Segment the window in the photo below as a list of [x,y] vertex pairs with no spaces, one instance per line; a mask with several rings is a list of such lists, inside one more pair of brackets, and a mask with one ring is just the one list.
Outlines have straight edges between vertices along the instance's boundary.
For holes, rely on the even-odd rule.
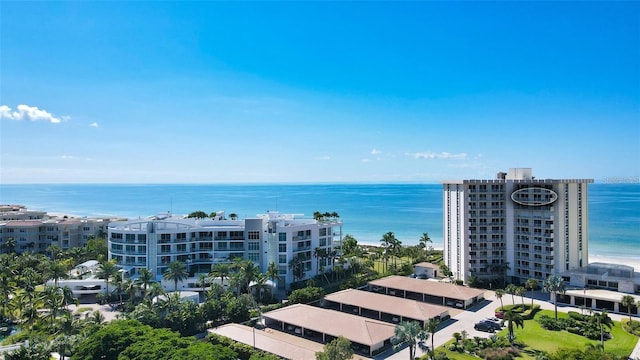
[[126,241],[131,242],[135,241],[135,234],[126,234]]
[[182,241],[186,240],[186,233],[178,233],[176,234],[176,238],[178,241]]
[[279,261],[277,261],[281,264],[286,264],[287,262],[287,256],[283,254],[282,254],[280,255],[279,256]]
[[287,247],[286,245],[288,244],[284,243],[280,243],[279,246],[279,252],[285,252],[287,251]]
[[178,244],[176,248],[178,252],[186,252],[187,249],[186,244]]
[[319,241],[319,246],[321,247],[325,247],[326,245],[326,238],[320,238]]
[[248,250],[251,251],[256,251],[260,250],[260,246],[259,242],[249,242],[248,245]]
[[146,242],[146,234],[139,234],[138,237],[138,241],[144,243]]
[[320,228],[319,231],[319,236],[326,236],[327,234],[327,229],[325,228]]
[[258,240],[260,239],[260,235],[259,231],[248,231],[248,239],[251,240]]
[[170,245],[161,245],[161,253],[169,253],[170,251]]
[[258,253],[249,253],[248,255],[248,259],[251,261],[255,262],[259,262],[259,258],[260,254]]
[[171,240],[171,234],[160,234],[160,240],[163,242],[167,242]]
[[286,242],[287,240],[287,234],[283,232],[279,233],[279,241],[282,242]]

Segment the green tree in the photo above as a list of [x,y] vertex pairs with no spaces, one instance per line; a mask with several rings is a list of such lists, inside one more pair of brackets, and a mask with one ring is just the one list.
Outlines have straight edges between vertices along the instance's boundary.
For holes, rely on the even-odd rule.
[[348,234],[346,234],[343,239],[342,242],[342,250],[343,256],[346,256],[355,254],[358,248],[358,243],[356,239],[352,235]]
[[543,283],[543,292],[547,292],[552,294],[554,298],[554,302],[555,320],[557,321],[558,317],[557,316],[557,303],[558,301],[557,296],[559,293],[563,295],[566,290],[566,286],[563,279],[559,276],[555,275],[550,275]]
[[303,252],[297,254],[290,260],[288,265],[290,270],[291,270],[294,278],[294,281],[298,281],[302,279],[305,275],[304,263],[307,259]]
[[343,336],[339,336],[339,337],[324,345],[322,352],[316,353],[316,360],[346,360],[351,359],[354,354],[354,352],[351,346],[351,342]]
[[201,218],[203,219],[208,217],[207,214],[203,211],[197,210],[199,211],[194,211],[187,215],[189,216],[186,217],[191,218]]
[[143,287],[144,297],[146,298],[148,294],[147,295],[147,291],[150,285],[154,279],[153,273],[147,269],[146,268],[142,268],[139,272],[138,281]]
[[441,323],[441,319],[433,317],[435,318],[430,318],[426,323],[425,321],[424,327],[428,334],[430,334],[431,340],[431,347],[429,350],[432,360],[434,359],[435,355],[434,338],[437,331]]
[[495,290],[495,296],[500,300],[501,306],[501,310],[505,309],[504,308],[502,297],[504,296],[505,292],[503,289],[499,289]]
[[396,349],[406,343],[409,349],[409,359],[413,360],[415,357],[416,348],[419,342],[425,340],[427,335],[420,327],[418,323],[414,321],[404,321],[395,326],[394,335],[391,339],[391,343],[393,344],[395,349]]
[[58,279],[66,279],[69,277],[67,269],[63,262],[59,261],[50,261],[47,271],[48,275],[48,279],[54,280],[55,287],[58,287]]
[[515,293],[516,295],[521,297],[522,304],[523,308],[523,312],[525,308],[524,299],[524,295],[526,294],[526,290],[525,287],[520,286],[515,289]]
[[427,244],[432,244],[432,241],[428,233],[426,232],[424,232],[420,238],[419,241],[419,246],[422,251],[427,251],[428,254],[429,246],[431,246]]
[[629,317],[629,321],[631,321],[632,320],[631,315],[631,309],[635,304],[635,300],[633,296],[631,295],[624,295],[621,300],[621,305],[627,307]]
[[275,262],[270,262],[268,265],[267,269],[266,274],[273,283],[276,288],[281,278],[279,275],[279,271],[278,266]]
[[512,304],[515,305],[515,297],[517,287],[513,284],[508,284],[505,289],[505,292],[510,295],[511,295],[512,299]]
[[98,269],[97,277],[101,279],[105,279],[106,285],[106,290],[107,302],[110,295],[109,288],[109,283],[113,277],[118,274],[118,268],[113,260],[107,261],[101,264]]
[[531,290],[531,306],[532,310],[533,308],[534,302],[533,304],[534,298],[534,291],[538,286],[538,281],[534,278],[529,278],[525,283],[525,287]]
[[228,277],[231,271],[231,270],[228,264],[224,263],[216,263],[212,268],[209,274],[214,279],[218,277],[221,279],[221,284],[224,288],[224,279]]
[[51,355],[51,350],[50,346],[48,342],[42,339],[36,337],[29,339],[29,343],[26,345],[21,345],[18,349],[4,354],[4,360],[49,360]]
[[291,293],[288,297],[289,303],[293,304],[297,303],[301,303],[305,304],[319,299],[324,296],[324,292],[323,288],[319,287],[304,287],[306,288],[297,289],[291,292]]
[[600,334],[600,339],[603,350],[604,348],[604,341],[605,327],[609,329],[611,329],[613,325],[612,319],[608,316],[608,312],[605,308],[605,310],[603,310],[599,313],[593,315],[597,320],[599,326]]
[[174,283],[174,291],[177,291],[177,286],[178,282],[182,281],[188,278],[189,273],[186,268],[186,264],[180,261],[176,261],[170,262],[167,268],[163,274],[163,279],[173,281]]
[[524,320],[521,315],[511,310],[507,310],[504,314],[503,320],[507,321],[508,335],[509,341],[512,345],[515,339],[514,330],[514,325],[517,327],[524,327]]

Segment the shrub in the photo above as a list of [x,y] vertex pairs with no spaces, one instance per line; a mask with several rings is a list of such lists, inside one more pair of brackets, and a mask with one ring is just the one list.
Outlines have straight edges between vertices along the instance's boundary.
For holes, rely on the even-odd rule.
[[627,320],[622,322],[622,326],[624,330],[634,335],[639,336],[640,336],[640,321],[631,320]]
[[573,319],[577,321],[586,321],[586,319],[585,315],[582,314],[574,311],[569,311],[568,314],[569,318]]
[[549,316],[545,315],[541,315],[537,320],[544,329],[556,331],[563,330],[560,323],[553,318]]

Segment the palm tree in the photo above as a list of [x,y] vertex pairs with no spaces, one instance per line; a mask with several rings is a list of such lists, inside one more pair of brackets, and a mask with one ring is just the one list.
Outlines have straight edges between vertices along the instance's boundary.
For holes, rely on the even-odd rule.
[[48,268],[48,279],[53,279],[55,287],[58,287],[58,279],[65,279],[69,277],[66,266],[62,262],[58,261],[50,261]]
[[384,259],[384,271],[382,272],[386,273],[388,262],[389,249],[391,245],[392,239],[395,235],[391,232],[387,232],[389,233],[384,234],[381,240],[379,241],[383,244],[382,245],[380,249],[383,251],[382,255]]
[[525,283],[525,287],[531,290],[531,309],[533,309],[534,294],[533,293],[536,287],[537,289],[538,285],[538,281],[534,278],[529,278]]
[[394,331],[394,335],[391,339],[392,343],[397,350],[402,344],[406,343],[409,349],[409,359],[412,360],[415,358],[416,347],[419,341],[424,341],[428,335],[422,330],[417,322],[413,321],[403,321],[396,326]]
[[515,298],[514,296],[516,292],[516,288],[517,288],[514,284],[510,284],[506,286],[505,291],[506,293],[511,295],[512,297],[512,304],[515,305]]
[[526,294],[526,290],[524,287],[520,286],[515,289],[515,291],[516,295],[521,297],[523,312],[525,308],[524,299],[524,295]]
[[428,247],[427,245],[428,243],[432,243],[432,241],[429,236],[427,232],[424,232],[420,238],[419,241],[419,246],[423,251],[427,251]]
[[608,316],[608,312],[605,308],[603,311],[598,314],[593,315],[596,317],[600,328],[600,336],[602,348],[604,349],[604,327],[611,329],[613,325],[612,319]]
[[178,282],[182,281],[188,278],[189,273],[186,268],[186,264],[180,261],[176,261],[170,262],[167,268],[163,274],[163,279],[170,280],[174,282],[174,291],[177,291],[177,286]]
[[161,284],[154,282],[153,284],[152,282],[148,290],[148,299],[152,299],[157,297],[158,296],[165,294],[165,291]]
[[59,310],[62,305],[63,300],[61,292],[59,288],[52,286],[45,286],[43,293],[44,306],[50,310],[47,316],[50,320],[50,328],[53,329],[53,324]]
[[14,252],[14,250],[17,244],[15,238],[13,237],[7,237],[5,240],[4,246],[8,251],[8,253],[10,253]]
[[302,279],[305,275],[304,265],[304,261],[306,260],[304,253],[298,253],[290,260],[289,265],[289,269],[291,270],[294,277],[294,281],[298,281]]
[[229,277],[230,272],[231,270],[229,264],[223,263],[216,263],[212,268],[209,274],[212,278],[217,278],[218,276],[221,280],[221,284],[224,288],[224,279]]
[[244,286],[246,286],[247,294],[251,294],[250,283],[257,279],[259,272],[260,274],[260,269],[256,266],[254,262],[250,260],[247,260],[242,262],[240,269],[244,280]]
[[282,279],[279,275],[279,270],[277,264],[274,262],[270,262],[268,265],[267,269],[266,274],[268,277],[273,283],[276,288],[277,286],[277,282],[278,282]]
[[430,334],[431,339],[431,343],[430,354],[432,360],[435,359],[434,337],[436,332],[441,324],[441,320],[438,318],[433,317],[435,318],[430,318],[428,322],[426,322],[424,326],[426,331]]
[[496,290],[495,291],[495,296],[500,300],[501,304],[501,310],[505,309],[504,308],[503,302],[502,298],[505,293],[506,292],[502,289],[498,289]]
[[124,291],[127,295],[132,305],[135,305],[136,299],[136,294],[139,289],[139,285],[137,281],[135,281],[132,279],[127,279],[124,283]]
[[198,275],[198,279],[197,283],[201,286],[202,294],[204,294],[206,290],[206,288],[208,281],[208,276],[202,273]]
[[524,321],[521,315],[511,310],[507,310],[504,315],[503,319],[507,321],[508,331],[508,339],[512,345],[515,339],[514,330],[514,323],[518,327],[524,327]]
[[138,282],[143,286],[144,295],[146,298],[147,294],[147,290],[152,281],[154,277],[152,272],[145,268],[141,268],[139,272]]
[[109,291],[109,283],[111,278],[118,274],[118,269],[113,260],[101,263],[97,273],[97,277],[101,279],[106,279],[106,290],[107,302],[110,294]]
[[261,295],[264,293],[265,289],[271,289],[269,290],[272,294],[271,286],[268,283],[269,278],[266,274],[262,273],[259,273],[256,278],[255,277],[254,284],[250,287],[256,290],[258,298],[258,302],[262,303],[263,296]]
[[72,303],[73,303],[77,306],[79,303],[79,299],[74,296],[73,292],[70,287],[66,286],[65,286],[61,288],[61,289],[63,305],[64,305],[66,310],[68,310],[68,305]]
[[320,274],[319,273],[320,267],[319,263],[321,258],[325,258],[324,257],[326,253],[326,250],[323,248],[316,247],[315,249],[314,247],[313,255],[316,259],[316,275]]
[[631,316],[631,309],[635,304],[635,300],[633,296],[629,295],[624,295],[621,300],[621,305],[627,307],[628,312],[629,316],[629,321],[633,320],[632,319]]
[[556,322],[558,318],[557,315],[557,294],[559,293],[563,294],[566,290],[566,286],[563,279],[559,276],[555,275],[550,275],[543,283],[543,291],[553,294],[554,302],[555,318]]

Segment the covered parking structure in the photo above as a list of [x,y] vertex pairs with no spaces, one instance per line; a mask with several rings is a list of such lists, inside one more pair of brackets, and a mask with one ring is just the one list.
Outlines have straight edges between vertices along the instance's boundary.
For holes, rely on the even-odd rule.
[[[566,290],[564,294],[558,294],[557,299],[558,303],[568,304],[576,307],[584,306],[586,309],[599,310],[605,309],[610,312],[626,314],[630,309],[631,315],[640,316],[640,308],[637,306],[633,306],[629,309],[622,305],[622,296],[629,295],[634,298],[634,304],[640,304],[640,296],[636,295],[601,289],[576,289],[574,290]],[[554,294],[551,294],[551,300],[554,301]]]
[[466,309],[474,304],[484,300],[485,291],[480,289],[475,289],[464,286],[434,281],[417,279],[401,276],[390,276],[372,281],[368,282],[368,290],[383,294],[396,296],[409,299],[436,304]]
[[355,352],[369,357],[379,352],[386,346],[391,344],[390,340],[394,335],[395,325],[380,321],[332,310],[301,304],[296,304],[264,313],[263,318],[267,327],[291,333],[322,343],[327,343],[340,336],[350,339]]
[[431,318],[444,319],[449,318],[449,308],[443,306],[425,303],[414,300],[385,295],[366,291],[353,289],[348,289],[327,295],[321,303],[324,307],[388,322],[397,323],[403,321],[417,321],[422,325]]

